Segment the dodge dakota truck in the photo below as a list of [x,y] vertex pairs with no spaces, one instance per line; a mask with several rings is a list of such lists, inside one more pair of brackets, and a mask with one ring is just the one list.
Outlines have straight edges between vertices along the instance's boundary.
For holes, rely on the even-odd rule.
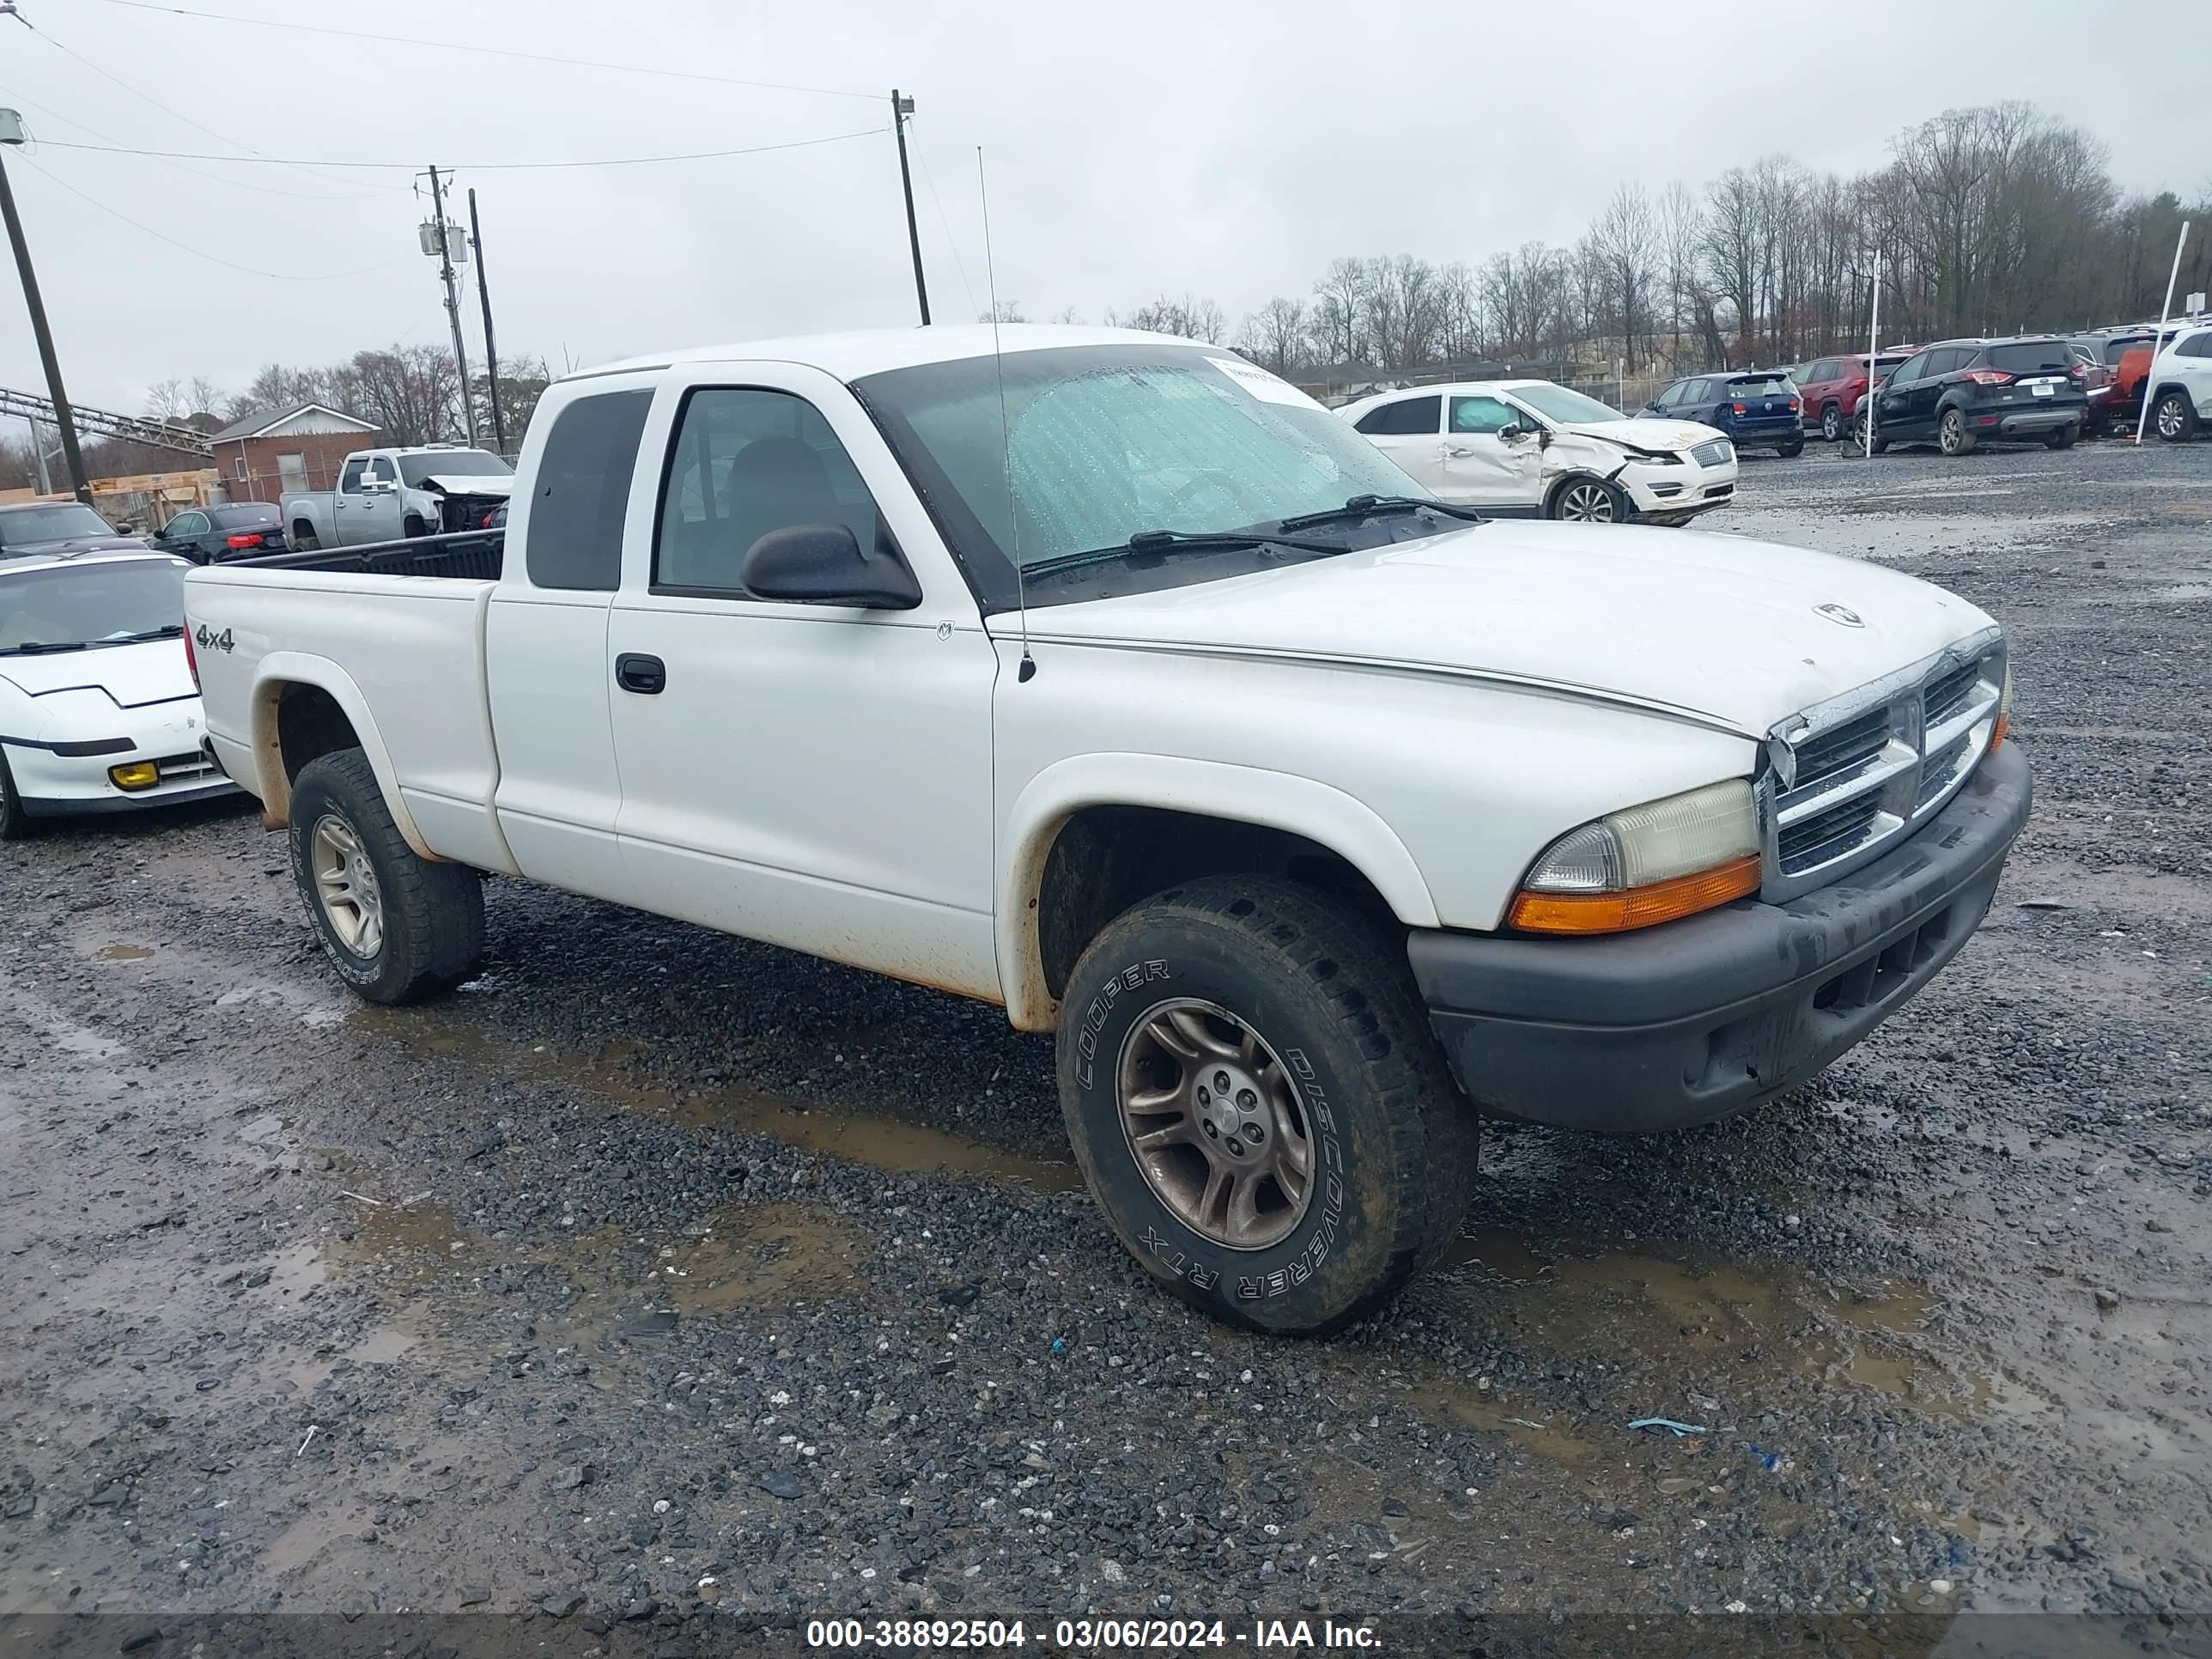
[[333,490],[285,494],[279,501],[280,520],[293,546],[301,548],[352,546],[483,528],[491,513],[506,504],[514,480],[507,462],[488,452],[444,445],[423,447],[367,449],[347,455]]
[[1326,1332],[1371,1310],[1446,1249],[1470,1206],[1483,1114],[1599,1131],[1652,1131],[1723,1119],[1812,1078],[1928,982],[1977,929],[2030,803],[2027,760],[2007,737],[2010,680],[2004,635],[1963,599],[1878,566],[1747,539],[1632,527],[1493,521],[1428,496],[1346,422],[1226,349],[1123,331],[1030,326],[868,332],[675,353],[576,374],[551,387],[530,428],[502,544],[473,575],[361,552],[211,566],[186,578],[187,621],[215,754],[288,838],[306,911],[337,974],[373,1001],[434,996],[477,972],[485,924],[480,872],[520,877],[1001,1005],[1017,1029],[1056,1034],[1059,1101],[1076,1158],[1105,1217],[1146,1274],[1212,1316],[1273,1332]]

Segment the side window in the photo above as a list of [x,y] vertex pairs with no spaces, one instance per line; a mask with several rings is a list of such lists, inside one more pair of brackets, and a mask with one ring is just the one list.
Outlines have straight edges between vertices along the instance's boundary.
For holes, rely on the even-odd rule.
[[1508,424],[1522,424],[1516,411],[1497,398],[1479,395],[1455,397],[1450,400],[1450,430],[1456,434],[1480,435],[1494,434]]
[[377,457],[370,459],[365,475],[367,480],[381,483],[397,483],[397,472],[393,463],[388,457]]
[[1400,399],[1377,407],[1361,418],[1355,428],[1369,435],[1432,435],[1438,433],[1442,410],[1441,395]]
[[533,479],[526,558],[530,581],[540,588],[611,592],[619,586],[623,528],[641,433],[651,402],[652,392],[641,389],[580,397],[562,410],[549,435]]
[[1832,361],[1824,360],[1813,365],[1802,379],[1802,383],[1824,383],[1841,378],[1837,363]]
[[2177,348],[2177,355],[2212,359],[2212,331],[2199,332]]
[[1895,368],[1888,377],[1887,385],[1893,387],[1899,386],[1916,381],[1921,377],[1930,354],[1922,353],[1908,359]]
[[346,493],[362,493],[362,478],[368,464],[366,458],[356,458],[347,462],[344,466],[339,485],[340,491]]
[[653,575],[653,586],[743,596],[743,560],[755,542],[771,532],[799,525],[837,524],[849,527],[864,554],[871,554],[889,539],[872,495],[828,422],[809,401],[788,392],[754,388],[701,388],[689,394],[677,425],[663,488]]
[[204,533],[208,527],[207,520],[198,512],[189,512],[179,515],[168,526],[165,533],[173,538],[181,538]]

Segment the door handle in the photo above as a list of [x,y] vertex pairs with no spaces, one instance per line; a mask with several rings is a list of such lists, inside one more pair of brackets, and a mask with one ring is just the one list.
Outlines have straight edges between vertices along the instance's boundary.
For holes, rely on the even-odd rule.
[[1476,452],[1470,447],[1448,447],[1446,452],[1447,455],[1455,458],[1465,458],[1474,455]]
[[650,654],[626,653],[617,657],[615,673],[617,683],[623,690],[641,695],[658,695],[664,690],[666,682],[665,665],[661,659]]

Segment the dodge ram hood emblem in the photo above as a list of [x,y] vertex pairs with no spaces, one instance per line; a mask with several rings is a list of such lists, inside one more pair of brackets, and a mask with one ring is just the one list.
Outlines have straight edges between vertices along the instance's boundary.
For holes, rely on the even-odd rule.
[[1838,603],[1826,603],[1812,607],[1816,613],[1839,625],[1854,628],[1863,627],[1863,620],[1856,611]]

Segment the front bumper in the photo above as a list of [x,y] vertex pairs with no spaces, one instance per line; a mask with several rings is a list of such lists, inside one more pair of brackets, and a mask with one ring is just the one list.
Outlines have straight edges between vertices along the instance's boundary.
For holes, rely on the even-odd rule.
[[[2,745],[25,813],[41,817],[129,811],[195,801],[235,793],[238,787],[222,772],[209,750],[184,749],[174,738],[143,742],[52,743],[9,739]],[[120,790],[107,776],[109,767],[149,758],[161,764],[161,781],[138,791]],[[94,755],[67,751],[96,748]]]
[[1409,957],[1437,1031],[1464,1088],[1479,1106],[1504,1116],[1580,1130],[1647,1133],[1710,1122],[1740,1112],[1810,1079],[1853,1046],[1948,963],[1986,915],[2008,849],[2027,817],[2032,793],[2027,759],[2014,743],[1990,756],[1944,810],[1893,853],[1830,885],[1778,906],[1750,900],[1643,932],[1581,941],[1420,930],[1411,936]]

